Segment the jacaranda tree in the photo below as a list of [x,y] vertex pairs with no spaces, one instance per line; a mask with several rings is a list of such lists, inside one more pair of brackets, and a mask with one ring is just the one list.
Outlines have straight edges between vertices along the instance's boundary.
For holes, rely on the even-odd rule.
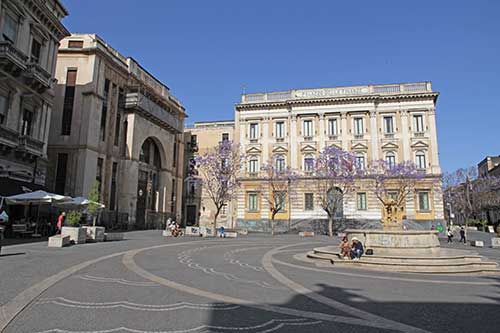
[[314,172],[314,182],[316,185],[316,192],[320,204],[322,208],[328,215],[328,235],[333,238],[333,222],[337,211],[342,210],[343,201],[345,196],[354,190],[356,177],[361,176],[362,170],[356,166],[355,160],[355,155],[349,152],[337,148],[333,146],[328,146],[323,149],[315,161]]
[[384,208],[384,212],[382,221],[384,228],[395,227],[402,227],[402,223],[406,199],[414,190],[416,185],[425,175],[425,171],[419,170],[413,162],[407,161],[395,164],[388,163],[384,160],[379,160],[372,163],[367,170],[366,175],[374,180],[374,191],[378,199],[382,204]]
[[213,226],[213,232],[216,233],[217,227],[217,219],[224,205],[231,201],[237,193],[239,185],[237,176],[242,166],[243,160],[243,156],[240,151],[240,146],[230,141],[221,141],[218,146],[195,158],[196,167],[201,177],[202,186],[215,206],[215,212]]
[[[269,206],[271,217],[271,235],[274,235],[275,231],[275,216],[279,213],[285,211],[287,203],[288,201],[288,206],[291,206],[291,197],[293,184],[297,178],[297,174],[288,167],[283,166],[275,160],[268,163],[262,166],[263,180],[260,187],[260,191],[263,198],[268,204]],[[291,213],[291,207],[289,207],[289,213]]]

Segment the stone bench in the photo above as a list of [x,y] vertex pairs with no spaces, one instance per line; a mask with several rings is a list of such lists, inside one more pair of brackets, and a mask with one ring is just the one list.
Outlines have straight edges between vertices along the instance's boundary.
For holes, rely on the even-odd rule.
[[119,241],[124,239],[124,237],[123,233],[105,233],[104,236],[104,241]]
[[195,236],[199,237],[201,236],[200,232],[200,228],[198,227],[186,227],[185,229],[185,233],[183,233],[187,236]]
[[48,238],[48,247],[56,247],[60,248],[66,246],[70,244],[70,236],[64,236],[64,237],[60,235],[56,235]]
[[500,237],[495,237],[491,238],[491,247],[494,248],[500,248]]
[[[238,234],[236,231],[230,230],[225,230],[224,233],[224,237],[227,238],[237,238]],[[220,231],[217,231],[217,237],[221,237],[221,235]]]
[[478,247],[484,247],[484,242],[479,240],[474,240],[476,241],[472,241],[470,242],[471,246]]
[[301,231],[300,233],[299,231],[299,236],[304,237],[313,237],[315,236],[314,232],[310,231]]

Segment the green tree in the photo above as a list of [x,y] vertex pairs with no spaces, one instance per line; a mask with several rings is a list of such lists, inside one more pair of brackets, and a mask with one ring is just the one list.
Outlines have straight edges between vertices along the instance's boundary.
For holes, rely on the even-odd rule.
[[93,226],[95,226],[99,209],[100,209],[100,205],[99,200],[100,202],[99,182],[95,181],[89,193],[87,198],[90,202],[87,206],[87,212],[92,216],[93,220]]

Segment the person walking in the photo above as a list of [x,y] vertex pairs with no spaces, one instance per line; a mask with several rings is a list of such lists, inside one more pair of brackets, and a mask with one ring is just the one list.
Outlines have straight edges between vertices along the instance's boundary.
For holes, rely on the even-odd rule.
[[62,228],[64,224],[65,220],[66,213],[64,212],[63,212],[59,215],[56,226],[57,230],[56,229],[56,234],[61,234]]
[[450,227],[449,229],[448,227],[447,238],[448,236],[447,243],[452,243],[453,241],[453,234]]
[[460,241],[458,242],[462,242],[462,240],[465,245],[466,243],[466,238],[465,231],[464,227],[461,227],[460,232]]

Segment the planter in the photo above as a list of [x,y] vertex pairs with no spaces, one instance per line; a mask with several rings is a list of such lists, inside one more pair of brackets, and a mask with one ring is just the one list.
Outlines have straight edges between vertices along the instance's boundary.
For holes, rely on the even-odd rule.
[[62,227],[61,236],[63,237],[68,236],[70,237],[70,241],[72,241],[76,244],[82,244],[86,242],[86,238],[87,238],[86,232],[83,228],[79,227]]
[[84,229],[86,233],[86,239],[93,242],[102,242],[104,241],[105,229],[104,227],[87,226],[81,228]]
[[70,236],[64,236],[64,237],[60,235],[56,235],[48,238],[48,247],[56,247],[60,248],[66,246],[70,244]]

